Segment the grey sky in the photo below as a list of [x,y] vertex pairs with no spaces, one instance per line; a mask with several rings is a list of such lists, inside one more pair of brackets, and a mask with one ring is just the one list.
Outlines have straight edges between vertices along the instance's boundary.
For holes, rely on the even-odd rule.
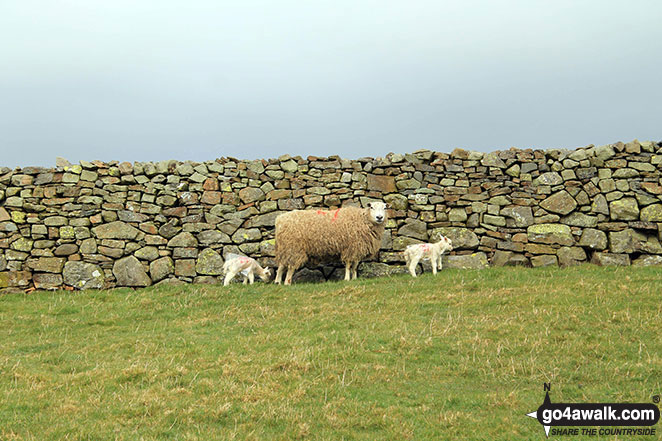
[[377,156],[426,148],[449,151],[456,147],[486,151],[511,147],[570,147],[619,141],[662,139],[662,3],[658,0],[625,2],[608,0],[502,1],[295,1],[41,0],[0,0],[0,166],[53,165],[57,155],[73,161],[94,159],[140,161],[175,159],[204,161],[222,156],[265,159],[286,153],[302,155]]

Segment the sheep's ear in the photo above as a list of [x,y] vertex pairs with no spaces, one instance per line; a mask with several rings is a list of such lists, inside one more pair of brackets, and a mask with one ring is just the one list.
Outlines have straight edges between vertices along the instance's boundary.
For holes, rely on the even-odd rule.
[[386,203],[388,204],[385,204],[385,208],[387,209],[391,209],[392,208],[390,203]]

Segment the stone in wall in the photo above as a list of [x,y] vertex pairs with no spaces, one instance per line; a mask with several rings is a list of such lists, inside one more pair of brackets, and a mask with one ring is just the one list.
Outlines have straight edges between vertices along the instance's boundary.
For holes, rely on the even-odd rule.
[[204,275],[210,275],[217,276],[223,274],[223,267],[224,261],[217,251],[210,248],[206,248],[199,254],[195,268],[197,274]]
[[172,258],[168,256],[165,256],[151,262],[149,271],[151,279],[155,283],[167,278],[175,273],[175,266]]
[[64,265],[63,274],[63,283],[78,289],[102,289],[105,285],[105,275],[102,269],[98,266],[90,263],[77,261],[69,261]]
[[113,266],[112,272],[115,277],[117,286],[138,287],[145,287],[151,285],[152,281],[148,276],[139,260],[132,256],[129,256],[116,261]]
[[488,267],[488,262],[486,254],[482,252],[477,253],[460,255],[443,255],[442,262],[444,268],[465,269],[480,269]]

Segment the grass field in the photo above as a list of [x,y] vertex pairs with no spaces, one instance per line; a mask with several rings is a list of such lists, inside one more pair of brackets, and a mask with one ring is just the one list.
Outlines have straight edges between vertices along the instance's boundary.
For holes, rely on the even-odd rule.
[[470,271],[444,270],[435,278],[428,274],[416,279],[407,276],[322,284],[231,286],[177,286],[75,293],[67,292],[0,295],[0,440],[147,440],[280,439],[367,440],[386,439],[544,440],[543,428],[525,415],[543,403],[543,382],[551,382],[551,401],[582,402],[650,402],[653,395],[662,393],[662,273],[659,268],[606,268],[586,266],[563,269],[527,269],[505,268]]

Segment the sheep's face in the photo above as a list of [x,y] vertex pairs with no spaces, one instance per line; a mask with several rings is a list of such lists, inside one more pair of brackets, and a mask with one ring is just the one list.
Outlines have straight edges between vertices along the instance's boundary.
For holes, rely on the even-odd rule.
[[271,274],[271,270],[268,268],[266,268],[261,276],[261,277],[264,282],[268,282],[270,280]]
[[381,224],[385,222],[387,217],[386,212],[386,204],[382,202],[371,202],[367,204],[368,214],[370,221],[376,224]]
[[441,253],[448,252],[452,251],[453,247],[451,239],[445,236],[441,235],[440,235],[438,239],[437,244]]

